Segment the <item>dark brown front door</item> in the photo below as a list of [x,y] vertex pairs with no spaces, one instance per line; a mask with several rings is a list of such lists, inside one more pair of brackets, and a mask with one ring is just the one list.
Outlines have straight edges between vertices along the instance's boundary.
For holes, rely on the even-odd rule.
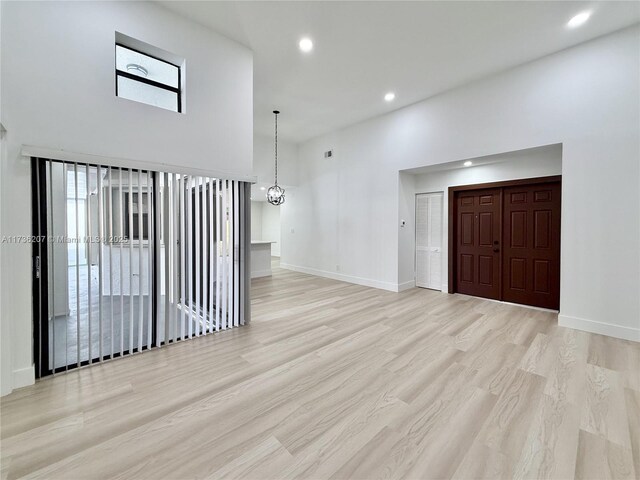
[[560,231],[561,183],[559,176],[450,188],[449,247],[450,293],[459,293],[552,309],[559,309],[560,286]]
[[559,309],[559,291],[560,273],[559,269],[560,253],[560,183],[555,183],[509,187],[503,190],[504,213],[503,218],[504,237],[503,254],[503,300],[518,303],[554,309]]
[[500,299],[501,291],[500,245],[501,231],[501,208],[500,201],[501,189],[485,189],[460,193],[457,198],[457,292],[487,298]]

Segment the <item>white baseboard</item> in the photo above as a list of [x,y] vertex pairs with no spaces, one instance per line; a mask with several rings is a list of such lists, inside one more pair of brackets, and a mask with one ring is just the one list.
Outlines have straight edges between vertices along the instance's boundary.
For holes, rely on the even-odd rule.
[[400,291],[401,286],[396,283],[386,282],[348,275],[311,268],[281,263],[280,267],[285,269],[336,280],[389,291],[396,292]]
[[559,314],[558,317],[558,325],[561,326],[608,336],[637,342],[640,342],[640,329],[608,324],[596,321],[590,320]]
[[270,276],[272,275],[272,270],[268,269],[270,270],[260,270],[251,272],[251,278],[258,278]]
[[31,385],[35,383],[35,366],[24,368],[17,370],[13,370],[13,390],[26,386]]

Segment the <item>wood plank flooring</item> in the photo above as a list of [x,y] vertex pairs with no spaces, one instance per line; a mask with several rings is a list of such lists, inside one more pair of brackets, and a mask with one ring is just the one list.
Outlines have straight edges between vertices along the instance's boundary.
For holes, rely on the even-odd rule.
[[392,293],[277,269],[272,277],[253,281],[253,321],[250,326],[193,340],[46,379],[1,399],[1,478],[99,479],[166,478],[310,479],[571,478],[637,478],[640,474],[640,344],[557,327],[556,314],[483,300],[420,289]]

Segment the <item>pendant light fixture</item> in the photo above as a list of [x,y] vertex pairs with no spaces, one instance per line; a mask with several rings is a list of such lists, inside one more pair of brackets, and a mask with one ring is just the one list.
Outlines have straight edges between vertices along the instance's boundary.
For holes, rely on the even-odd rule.
[[277,122],[279,111],[275,110],[273,111],[275,118],[275,185],[270,187],[267,192],[267,199],[270,204],[278,206],[284,203],[285,199],[285,190],[278,185],[277,179],[278,167],[277,163],[278,159],[278,131]]

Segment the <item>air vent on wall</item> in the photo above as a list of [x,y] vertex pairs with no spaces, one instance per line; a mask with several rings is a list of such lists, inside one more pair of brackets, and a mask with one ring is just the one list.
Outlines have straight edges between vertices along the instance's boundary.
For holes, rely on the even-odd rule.
[[331,150],[329,150],[324,152],[324,157],[327,158],[331,158],[333,155],[333,151]]

